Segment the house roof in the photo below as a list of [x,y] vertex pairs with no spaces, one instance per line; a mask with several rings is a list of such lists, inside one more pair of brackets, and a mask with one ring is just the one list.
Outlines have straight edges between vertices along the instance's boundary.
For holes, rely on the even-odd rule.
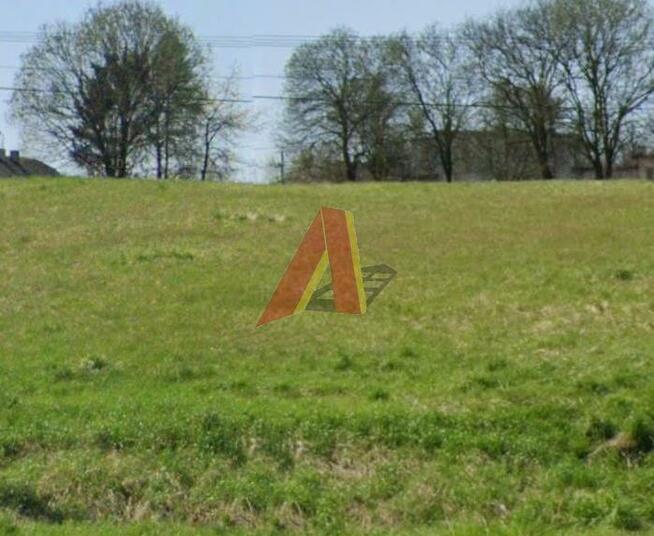
[[36,159],[20,157],[17,159],[11,159],[9,156],[0,156],[0,178],[36,176],[59,176],[57,170]]

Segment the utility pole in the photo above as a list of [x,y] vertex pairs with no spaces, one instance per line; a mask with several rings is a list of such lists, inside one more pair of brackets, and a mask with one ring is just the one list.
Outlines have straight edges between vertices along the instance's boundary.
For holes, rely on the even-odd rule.
[[282,185],[285,181],[285,154],[283,149],[281,150],[280,159],[280,178]]

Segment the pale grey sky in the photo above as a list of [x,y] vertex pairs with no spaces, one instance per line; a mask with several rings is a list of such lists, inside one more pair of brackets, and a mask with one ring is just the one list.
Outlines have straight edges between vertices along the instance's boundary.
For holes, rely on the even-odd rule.
[[[363,36],[401,31],[418,32],[432,22],[449,29],[469,17],[484,17],[500,8],[520,4],[522,0],[328,0],[158,0],[158,4],[168,13],[176,16],[201,38],[223,36],[243,36],[243,45],[238,47],[213,46],[212,53],[218,74],[226,74],[236,65],[241,73],[240,90],[245,98],[255,95],[281,95],[284,66],[293,48],[261,46],[261,35],[313,36],[322,34],[337,26],[348,26]],[[97,3],[89,0],[0,0],[0,87],[11,87],[21,54],[31,46],[32,35],[41,25],[59,20],[76,21],[88,7]],[[250,107],[257,112],[258,120],[253,130],[240,139],[238,179],[259,182],[265,179],[264,165],[274,154],[273,132],[280,115],[280,104],[272,101],[255,101]],[[4,136],[4,146],[8,149],[18,148],[28,154],[31,148],[22,146],[17,128],[9,124],[7,100],[11,94],[3,89],[0,93],[0,131]]]

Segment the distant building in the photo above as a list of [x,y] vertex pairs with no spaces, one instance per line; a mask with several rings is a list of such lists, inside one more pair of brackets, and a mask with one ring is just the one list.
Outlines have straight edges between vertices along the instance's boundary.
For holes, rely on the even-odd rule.
[[[516,130],[507,129],[503,130],[464,130],[459,132],[453,146],[454,168],[453,181],[518,180],[540,179],[542,172],[534,156],[531,140],[523,133]],[[585,164],[576,137],[564,134],[555,134],[551,140],[550,157],[550,167],[556,178],[579,178],[583,175],[578,171]],[[445,175],[434,143],[431,139],[428,138],[412,143],[411,147],[407,180],[442,181]]]
[[[639,179],[654,180],[654,153],[647,152],[644,150],[636,150],[625,155],[617,160],[613,168],[612,178],[619,179]],[[590,167],[586,161],[580,166],[574,168],[573,175],[577,178],[591,179],[595,177],[595,173],[592,167]]]
[[8,156],[5,149],[0,149],[0,178],[26,177],[35,176],[44,176],[48,177],[59,176],[57,170],[36,159],[27,158],[21,157],[19,151],[10,151]]
[[643,152],[636,152],[626,159],[623,166],[618,167],[618,172],[622,175],[641,179],[654,180],[654,154]]

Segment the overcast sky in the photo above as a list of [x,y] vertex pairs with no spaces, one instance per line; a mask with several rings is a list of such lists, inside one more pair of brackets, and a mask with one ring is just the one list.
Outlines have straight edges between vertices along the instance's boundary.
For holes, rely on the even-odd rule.
[[[246,44],[237,48],[213,47],[212,52],[218,74],[226,75],[234,65],[240,69],[240,91],[245,98],[257,95],[280,95],[283,83],[281,76],[292,48],[257,46],[256,35],[313,36],[322,34],[337,26],[348,26],[363,36],[400,31],[419,32],[426,24],[435,22],[448,29],[470,17],[484,17],[499,8],[519,4],[520,0],[249,0],[159,0],[158,4],[169,14],[176,16],[201,38],[223,36],[241,36]],[[7,39],[6,32],[35,32],[44,24],[59,20],[76,21],[87,8],[97,2],[84,0],[0,0],[0,36],[5,35],[0,41],[0,86],[11,86],[23,52],[31,46],[29,42],[6,42],[25,40],[25,36]],[[258,119],[253,131],[243,136],[239,143],[239,180],[262,181],[266,177],[265,163],[275,156],[273,134],[280,112],[280,105],[272,101],[256,100],[250,107],[257,111]],[[28,155],[31,148],[22,146],[17,128],[9,124],[7,100],[11,94],[3,89],[0,93],[0,131],[4,136],[4,146],[8,149],[18,148]]]

